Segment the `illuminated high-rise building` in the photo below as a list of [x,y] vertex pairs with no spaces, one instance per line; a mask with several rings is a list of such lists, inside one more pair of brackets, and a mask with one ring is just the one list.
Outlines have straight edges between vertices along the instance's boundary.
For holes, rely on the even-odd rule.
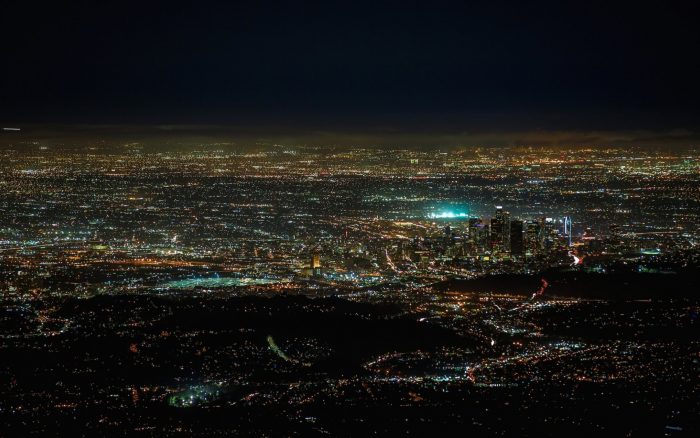
[[541,222],[536,220],[528,220],[525,225],[525,247],[528,255],[532,255],[539,254],[543,246],[544,235],[543,234],[543,227]]
[[312,273],[312,275],[316,276],[320,276],[321,274],[321,264],[320,253],[318,252],[314,252],[311,261],[310,266]]
[[481,219],[477,218],[469,218],[468,239],[468,244],[469,252],[473,254],[479,254],[484,252],[489,245],[489,229],[488,225],[483,223]]
[[490,236],[490,240],[492,251],[497,252],[508,252],[510,247],[509,243],[510,237],[510,213],[504,211],[502,206],[497,206],[495,215],[491,218]]
[[543,232],[543,242],[544,248],[548,249],[552,247],[557,238],[558,233],[555,219],[547,217],[548,218],[543,218],[542,224]]
[[572,221],[571,217],[567,216],[563,219],[564,225],[564,236],[568,241],[568,245],[571,246],[572,244],[572,233],[573,235],[572,226]]

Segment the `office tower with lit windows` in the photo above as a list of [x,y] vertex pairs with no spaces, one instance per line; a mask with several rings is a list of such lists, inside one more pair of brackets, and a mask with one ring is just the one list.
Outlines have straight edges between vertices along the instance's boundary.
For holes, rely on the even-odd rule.
[[469,254],[480,254],[484,253],[489,245],[489,228],[487,224],[484,224],[480,218],[469,218],[468,239]]
[[321,266],[320,253],[318,252],[314,252],[311,261],[310,266],[312,273],[313,276],[320,276],[321,274]]
[[502,206],[497,206],[495,214],[491,219],[491,225],[490,229],[491,231],[490,238],[491,248],[494,253],[505,252],[509,252],[510,228],[510,213],[504,211]]
[[543,244],[543,227],[539,220],[527,220],[524,226],[525,228],[524,246],[528,255],[535,255],[541,252]]

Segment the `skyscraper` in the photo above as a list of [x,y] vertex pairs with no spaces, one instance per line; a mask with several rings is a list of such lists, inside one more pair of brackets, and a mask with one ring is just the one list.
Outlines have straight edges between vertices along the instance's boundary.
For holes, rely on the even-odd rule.
[[557,238],[558,232],[556,228],[556,223],[555,219],[547,217],[546,219],[545,217],[542,224],[543,228],[543,243],[544,247],[548,249],[552,247]]
[[321,268],[320,253],[318,252],[314,252],[311,261],[310,266],[312,273],[312,275],[317,276],[321,275]]
[[563,219],[564,223],[564,235],[567,239],[568,241],[568,245],[571,246],[572,244],[572,221],[571,217],[567,216]]
[[543,237],[544,230],[541,222],[537,220],[528,220],[526,223],[525,242],[525,246],[527,250],[528,255],[533,255],[538,254],[541,250],[543,245],[544,235]]
[[469,221],[469,228],[468,232],[469,238],[469,252],[472,254],[481,254],[487,249],[489,242],[488,225],[484,224],[480,218],[471,218]]
[[510,237],[510,213],[504,211],[502,206],[496,206],[496,212],[494,216],[491,220],[491,247],[493,252],[508,252],[510,247],[509,243]]
[[523,235],[523,220],[514,220],[510,222],[510,248],[512,256],[521,256],[524,254]]

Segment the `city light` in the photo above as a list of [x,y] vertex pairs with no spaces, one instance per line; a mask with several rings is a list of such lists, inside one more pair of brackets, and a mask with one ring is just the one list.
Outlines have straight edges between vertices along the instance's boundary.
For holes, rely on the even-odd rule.
[[429,214],[429,218],[434,219],[448,219],[463,218],[467,218],[469,214],[461,212],[445,211],[441,211],[443,212],[435,213],[431,213]]

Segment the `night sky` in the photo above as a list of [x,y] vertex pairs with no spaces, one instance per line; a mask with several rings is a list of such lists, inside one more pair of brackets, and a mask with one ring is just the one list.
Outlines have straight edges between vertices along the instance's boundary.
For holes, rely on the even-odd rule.
[[613,6],[606,2],[566,2],[532,5],[528,2],[300,2],[277,4],[261,2],[114,2],[108,5],[93,1],[57,2],[47,5],[30,1],[3,2],[0,24],[3,44],[0,92],[0,120],[2,124],[42,124],[138,126],[244,126],[280,132],[341,132],[348,135],[383,132],[440,136],[481,133],[548,132],[579,136],[622,133],[629,138],[673,138],[692,141],[700,130],[700,32],[698,7],[674,2]]

